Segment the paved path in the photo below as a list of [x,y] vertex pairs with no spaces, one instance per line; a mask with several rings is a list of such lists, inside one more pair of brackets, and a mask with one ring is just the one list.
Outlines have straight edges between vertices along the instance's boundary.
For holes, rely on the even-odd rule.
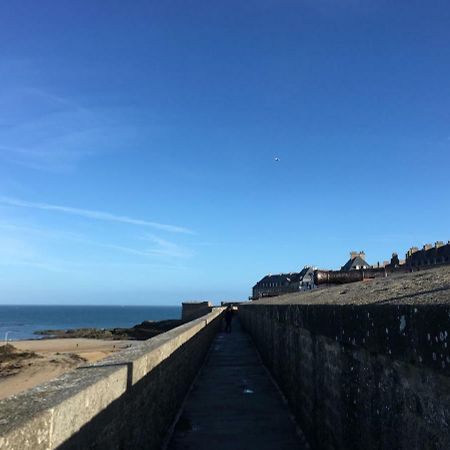
[[232,334],[219,333],[214,342],[207,361],[200,373],[188,398],[167,450],[279,450],[306,449],[297,433],[286,406],[263,366],[249,336],[241,330],[238,321],[234,320]]

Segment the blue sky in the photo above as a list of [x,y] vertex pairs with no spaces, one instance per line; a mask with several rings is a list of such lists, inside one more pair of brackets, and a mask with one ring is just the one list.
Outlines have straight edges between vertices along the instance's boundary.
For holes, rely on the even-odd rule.
[[389,258],[393,250],[403,255],[410,246],[449,239],[450,91],[450,4],[446,1],[321,0],[181,1],[19,1],[0,4],[0,303],[176,304],[186,299],[246,299],[254,282],[268,272],[295,271],[307,264],[336,269],[346,261],[349,250],[365,250],[369,263]]

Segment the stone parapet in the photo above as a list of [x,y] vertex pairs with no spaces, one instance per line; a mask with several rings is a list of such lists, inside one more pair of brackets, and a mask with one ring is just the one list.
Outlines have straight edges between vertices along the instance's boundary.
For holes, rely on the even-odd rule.
[[250,332],[265,362],[287,398],[292,410],[314,449],[338,450],[449,449],[450,441],[450,271],[444,268],[426,273],[411,274],[396,278],[327,289],[313,293],[298,294],[239,306],[239,316],[245,328]]
[[91,365],[81,367],[56,379],[13,397],[0,401],[0,450],[76,449],[155,449],[159,448],[168,431],[221,323],[220,316],[224,308],[217,308],[207,315],[162,334],[131,348]]

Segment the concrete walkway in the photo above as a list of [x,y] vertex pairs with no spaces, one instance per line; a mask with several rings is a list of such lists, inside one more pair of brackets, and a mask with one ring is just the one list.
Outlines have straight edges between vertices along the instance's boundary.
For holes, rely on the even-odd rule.
[[289,412],[281,397],[262,364],[250,337],[242,331],[236,318],[233,322],[233,330],[232,334],[219,333],[212,345],[208,360],[200,373],[188,398],[167,450],[276,450],[307,449],[296,432],[296,428],[290,417]]

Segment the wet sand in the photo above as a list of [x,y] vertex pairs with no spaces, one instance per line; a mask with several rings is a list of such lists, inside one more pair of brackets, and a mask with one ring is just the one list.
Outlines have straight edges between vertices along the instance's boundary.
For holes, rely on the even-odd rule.
[[0,364],[0,399],[11,396],[59,376],[73,369],[86,362],[93,362],[104,358],[112,353],[137,344],[137,342],[122,340],[118,341],[76,338],[78,339],[46,339],[8,342],[19,351],[35,352],[35,355],[6,362]]

